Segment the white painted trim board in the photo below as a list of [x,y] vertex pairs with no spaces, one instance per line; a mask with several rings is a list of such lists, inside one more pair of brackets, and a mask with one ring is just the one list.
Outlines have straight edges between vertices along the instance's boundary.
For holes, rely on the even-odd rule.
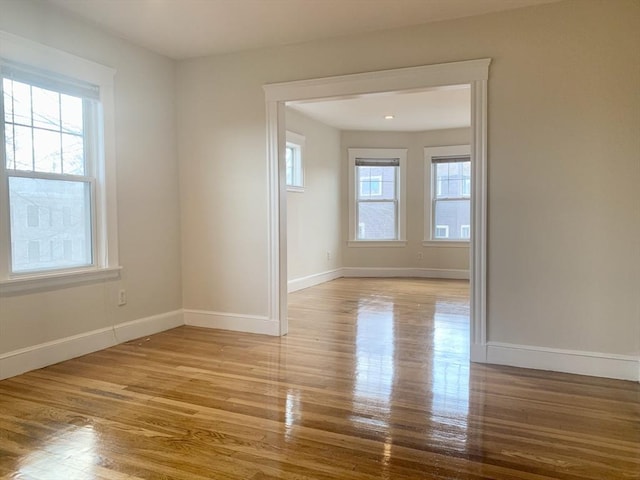
[[343,277],[396,277],[419,278],[448,279],[469,279],[469,270],[459,269],[445,269],[423,268],[399,267],[342,267]]
[[342,268],[336,269],[309,275],[288,280],[288,293],[292,293],[296,291],[318,285],[344,276]]
[[634,381],[640,381],[640,357],[593,352],[557,349],[535,346],[511,344],[498,342],[488,342],[486,351],[487,363],[550,371]]
[[261,316],[211,311],[184,309],[184,325],[218,329],[248,333],[261,334],[276,336],[280,334],[278,321],[272,320],[265,316]]
[[16,350],[0,355],[0,380],[101,350],[136,338],[161,332],[184,324],[182,310],[173,311],[147,317],[128,322],[59,339]]

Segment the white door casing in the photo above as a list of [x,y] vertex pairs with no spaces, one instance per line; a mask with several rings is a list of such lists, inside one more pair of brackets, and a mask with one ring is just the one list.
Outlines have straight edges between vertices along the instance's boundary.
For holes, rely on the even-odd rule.
[[470,317],[471,346],[470,357],[472,362],[486,362],[487,353],[486,322],[487,196],[487,88],[490,59],[481,59],[338,76],[264,85],[267,120],[268,206],[268,288],[269,304],[268,319],[279,322],[279,334],[284,335],[288,332],[287,311],[287,278],[286,195],[284,156],[286,124],[284,114],[286,101],[333,99],[353,95],[363,95],[375,93],[417,91],[440,86],[469,84],[471,88],[471,142],[472,172],[470,274]]

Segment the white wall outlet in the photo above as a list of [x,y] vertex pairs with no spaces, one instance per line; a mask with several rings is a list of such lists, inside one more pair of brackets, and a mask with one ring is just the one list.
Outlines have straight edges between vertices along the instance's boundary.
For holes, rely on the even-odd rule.
[[126,290],[122,289],[118,291],[118,306],[122,306],[126,304],[127,303]]
[[326,255],[327,260],[331,260],[332,256],[330,251],[328,251],[327,250]]

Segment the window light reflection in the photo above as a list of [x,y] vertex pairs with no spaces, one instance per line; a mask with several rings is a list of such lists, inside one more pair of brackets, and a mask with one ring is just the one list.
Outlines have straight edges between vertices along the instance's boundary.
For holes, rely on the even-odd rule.
[[52,479],[65,478],[69,479],[84,478],[93,478],[92,474],[97,467],[100,457],[97,447],[96,433],[91,425],[71,429],[45,443],[42,448],[35,451],[24,458],[19,468],[18,479],[23,475],[27,478]]
[[379,431],[388,431],[389,414],[395,371],[394,355],[395,345],[393,304],[385,301],[377,301],[373,303],[364,303],[358,306],[356,333],[356,361],[353,421]]
[[454,428],[440,429],[440,437],[446,433],[447,438],[439,438],[438,441],[446,441],[450,446],[459,445],[461,449],[466,449],[469,408],[469,379],[470,369],[468,361],[469,343],[469,321],[468,308],[467,304],[443,303],[437,302],[434,318],[434,334],[433,338],[434,354],[432,365],[433,392],[432,403],[432,420],[440,419]]

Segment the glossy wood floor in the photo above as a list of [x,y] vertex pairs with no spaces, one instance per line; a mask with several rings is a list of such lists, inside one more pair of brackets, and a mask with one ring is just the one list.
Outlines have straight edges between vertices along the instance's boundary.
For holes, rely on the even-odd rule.
[[0,382],[0,477],[15,479],[263,479],[572,479],[640,479],[640,386],[634,383],[468,363],[468,284],[460,281],[361,279],[341,279],[290,295],[290,335],[280,338],[183,327]]

